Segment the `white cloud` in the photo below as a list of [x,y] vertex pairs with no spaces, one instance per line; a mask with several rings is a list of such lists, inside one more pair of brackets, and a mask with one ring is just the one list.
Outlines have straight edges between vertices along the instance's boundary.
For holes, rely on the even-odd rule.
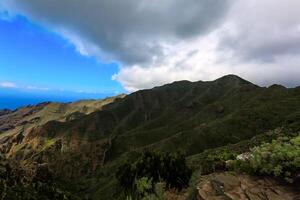
[[41,87],[30,85],[26,86],[25,85],[25,89],[30,90],[36,90],[47,91],[51,89],[46,87]]
[[4,81],[6,82],[0,82],[0,88],[14,89],[27,90],[34,90],[47,91],[51,89],[46,87],[42,87],[31,85],[23,85],[17,84],[13,82],[9,81]]
[[15,83],[11,82],[0,82],[0,87],[5,88],[17,88],[17,85]]
[[228,70],[228,66],[218,62],[218,58],[215,52],[218,44],[218,37],[219,31],[214,31],[205,37],[201,37],[187,41],[183,41],[177,44],[171,45],[164,49],[168,49],[165,54],[166,56],[158,62],[147,65],[143,65],[125,66],[121,68],[119,73],[114,75],[113,79],[122,83],[123,87],[130,91],[134,91],[140,89],[149,88],[178,80],[188,80],[192,81],[205,80],[210,80],[223,75]]

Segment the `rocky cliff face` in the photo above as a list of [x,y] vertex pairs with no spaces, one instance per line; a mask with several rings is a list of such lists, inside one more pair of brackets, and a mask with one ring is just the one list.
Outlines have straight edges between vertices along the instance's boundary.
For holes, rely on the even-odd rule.
[[225,173],[216,173],[201,177],[201,178],[197,187],[197,195],[196,193],[197,200],[295,200],[300,199],[300,194],[299,192],[300,188],[295,188],[278,182],[269,178],[262,178],[239,174],[231,172],[227,172]]

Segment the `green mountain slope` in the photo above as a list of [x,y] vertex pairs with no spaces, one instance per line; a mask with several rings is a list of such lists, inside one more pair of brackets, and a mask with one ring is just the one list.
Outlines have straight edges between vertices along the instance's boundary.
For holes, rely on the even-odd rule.
[[[118,166],[129,157],[135,157],[138,153],[148,149],[154,149],[173,152],[181,149],[188,155],[198,154],[207,149],[219,147],[249,139],[254,136],[282,126],[299,127],[300,111],[300,87],[290,89],[275,85],[267,88],[257,86],[234,75],[229,75],[213,81],[207,82],[192,82],[184,81],[176,82],[148,90],[139,91],[105,105],[95,112],[87,112],[88,115],[75,114],[76,116],[66,120],[68,115],[64,114],[62,118],[51,118],[36,124],[19,138],[17,133],[11,130],[5,132],[0,135],[1,151],[6,154],[7,158],[16,161],[26,168],[36,163],[46,163],[56,176],[62,179],[69,190],[80,196],[87,196],[93,199],[116,199],[119,194],[114,174]],[[41,116],[48,116],[48,114],[41,114]]]

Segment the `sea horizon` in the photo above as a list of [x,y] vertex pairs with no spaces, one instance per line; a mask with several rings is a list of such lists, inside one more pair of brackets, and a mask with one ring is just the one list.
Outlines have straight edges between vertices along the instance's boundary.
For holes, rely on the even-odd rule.
[[115,94],[87,94],[89,93],[83,94],[69,93],[69,95],[63,95],[59,93],[55,95],[56,94],[34,94],[28,93],[30,94],[19,93],[21,94],[1,94],[0,97],[0,110],[6,109],[13,110],[17,109],[21,107],[39,104],[39,103],[48,102],[67,103],[81,100],[98,99],[106,98],[107,97],[117,95]]

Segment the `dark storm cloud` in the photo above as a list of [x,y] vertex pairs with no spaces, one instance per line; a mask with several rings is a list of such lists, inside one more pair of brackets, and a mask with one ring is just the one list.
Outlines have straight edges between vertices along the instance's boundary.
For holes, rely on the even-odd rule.
[[[102,51],[104,55],[108,55],[113,59],[120,61],[127,64],[143,63],[152,61],[153,57],[157,57],[164,56],[164,52],[163,43],[189,38],[205,33],[213,28],[219,23],[229,6],[229,0],[128,0],[35,0],[6,0],[6,6],[26,15],[35,20],[58,29],[62,27],[76,35],[77,39],[82,37],[87,41],[93,44]],[[84,48],[88,55],[94,53],[86,44]]]

